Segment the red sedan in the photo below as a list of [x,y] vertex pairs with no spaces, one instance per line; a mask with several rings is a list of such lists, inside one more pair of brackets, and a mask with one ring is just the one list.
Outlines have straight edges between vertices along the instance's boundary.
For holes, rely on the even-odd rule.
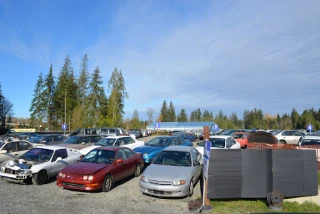
[[81,161],[68,166],[60,171],[57,177],[57,186],[70,189],[85,190],[100,190],[107,192],[111,190],[114,183],[131,175],[139,176],[144,165],[144,162],[141,154],[135,152],[129,148],[123,147],[101,147],[94,149],[85,155]]

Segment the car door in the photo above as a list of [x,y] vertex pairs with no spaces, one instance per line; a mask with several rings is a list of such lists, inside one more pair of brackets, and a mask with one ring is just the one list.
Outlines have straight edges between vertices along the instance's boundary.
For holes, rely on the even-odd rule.
[[136,141],[135,141],[130,137],[124,137],[124,141],[125,145],[123,146],[130,148],[131,149],[133,149],[138,146],[137,145]]
[[131,150],[127,148],[124,148],[123,151],[125,152],[126,158],[125,163],[127,167],[127,170],[126,177],[132,175],[135,171],[136,166],[137,164],[137,160],[135,156],[135,153]]
[[[114,181],[117,181],[122,179],[126,176],[127,172],[127,167],[125,163],[126,155],[125,157],[125,152],[121,149],[117,151],[116,158],[114,165],[115,169],[114,170],[113,178],[114,176]],[[121,159],[124,161],[121,163],[117,163],[117,159],[118,160]]]
[[240,149],[241,147],[240,148],[240,143],[237,143],[234,138],[230,137],[229,140],[230,140],[232,145],[231,145],[230,149]]
[[[54,176],[58,174],[60,170],[62,170],[65,166],[69,165],[69,163],[67,159],[68,157],[68,153],[66,149],[60,149],[56,150],[51,161],[50,172],[50,176]],[[62,160],[56,161],[59,156],[60,158],[61,156]]]
[[[192,162],[193,172],[194,182],[198,179],[199,179],[200,176],[202,172],[202,162],[203,164],[202,156],[196,149],[192,148],[191,151]],[[196,165],[195,166],[194,161],[200,163],[200,165]]]
[[293,144],[297,145],[301,137],[305,135],[304,134],[298,131],[295,131],[294,134],[294,140]]

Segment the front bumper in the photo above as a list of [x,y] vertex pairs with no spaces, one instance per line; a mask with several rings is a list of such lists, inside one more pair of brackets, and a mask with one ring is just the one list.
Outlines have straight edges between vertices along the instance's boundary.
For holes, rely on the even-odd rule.
[[31,176],[29,175],[22,175],[12,174],[0,172],[0,177],[12,178],[13,179],[20,180],[24,180],[28,178],[29,177]]
[[180,186],[168,185],[158,185],[144,182],[140,180],[139,183],[140,191],[143,193],[150,195],[164,197],[173,197],[171,198],[178,197],[183,197],[188,195],[189,191],[189,184],[179,185]]
[[58,187],[60,187],[68,189],[81,190],[92,191],[102,189],[103,182],[97,181],[81,181],[70,179],[62,178],[58,176],[57,177],[56,183]]

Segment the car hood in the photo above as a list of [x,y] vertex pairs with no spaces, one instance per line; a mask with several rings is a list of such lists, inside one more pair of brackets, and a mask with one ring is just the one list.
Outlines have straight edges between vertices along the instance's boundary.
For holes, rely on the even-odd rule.
[[89,174],[93,174],[104,168],[110,167],[112,165],[108,164],[92,163],[78,162],[74,164],[68,166],[63,169],[63,173],[78,174],[84,174],[82,175]]
[[80,153],[84,155],[85,155],[92,150],[96,148],[100,147],[102,146],[88,146],[90,147],[86,147],[82,149],[80,149]]
[[149,146],[140,146],[142,147],[138,147],[134,149],[135,152],[139,152],[143,154],[147,153],[148,154],[149,154],[155,151],[160,151],[164,149],[165,147]]
[[150,167],[149,165],[143,174],[143,175],[149,178],[154,180],[171,181],[177,179],[191,179],[186,177],[189,173],[191,171],[191,167],[173,166],[167,165],[151,164]]

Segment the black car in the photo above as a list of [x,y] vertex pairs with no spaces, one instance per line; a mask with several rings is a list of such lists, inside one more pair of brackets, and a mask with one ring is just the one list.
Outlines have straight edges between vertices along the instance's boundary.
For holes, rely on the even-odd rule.
[[63,142],[67,137],[61,134],[46,134],[44,135],[39,135],[31,138],[28,140],[32,143],[37,143],[48,145],[62,144]]

